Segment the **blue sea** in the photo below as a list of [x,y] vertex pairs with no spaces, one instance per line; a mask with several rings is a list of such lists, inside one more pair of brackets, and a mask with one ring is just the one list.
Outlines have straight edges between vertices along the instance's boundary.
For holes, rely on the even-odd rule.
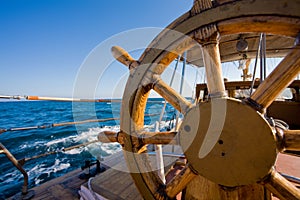
[[[114,120],[105,122],[89,123],[68,126],[50,127],[51,124],[56,124],[66,122],[80,121],[94,119],[119,118],[121,102],[99,102],[95,103],[87,102],[65,102],[43,101],[8,101],[4,102],[0,102],[0,129],[41,126],[46,125],[51,128],[17,131],[8,131],[0,134],[0,141],[14,156],[18,160],[31,157],[49,152],[57,152],[54,154],[30,160],[23,165],[29,176],[29,188],[39,185],[56,177],[61,176],[84,165],[84,161],[88,159],[94,160],[106,157],[121,150],[120,144],[116,143],[103,144],[99,142],[91,144],[85,147],[78,148],[63,152],[62,149],[72,146],[95,140],[99,132],[109,129],[115,131],[119,131],[119,120]],[[4,199],[21,191],[23,183],[23,176],[12,164],[4,154],[0,154],[0,199]],[[164,103],[163,99],[149,99],[146,108],[145,114],[159,114],[163,107]],[[145,124],[149,129],[153,128],[156,121],[159,120],[159,115],[145,116]],[[170,121],[174,116],[175,110],[167,103],[166,113],[163,119],[164,123]]]

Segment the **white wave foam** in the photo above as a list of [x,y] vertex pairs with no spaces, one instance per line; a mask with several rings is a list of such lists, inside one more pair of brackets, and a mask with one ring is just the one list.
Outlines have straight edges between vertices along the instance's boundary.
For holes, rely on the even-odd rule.
[[[28,172],[29,177],[35,177],[34,181],[36,185],[37,184],[41,183],[41,180],[42,182],[44,178],[49,178],[51,173],[55,173],[66,169],[70,167],[71,166],[70,163],[64,163],[58,159],[55,159],[55,161],[53,165],[49,166],[43,163],[35,166],[31,169]],[[44,174],[45,175],[42,179],[40,176]]]
[[[96,140],[99,133],[103,131],[112,131],[116,132],[120,131],[120,125],[114,126],[94,127],[80,133],[79,134],[57,139],[50,141],[45,144],[45,141],[36,141],[33,143],[27,143],[23,144],[20,148],[29,148],[30,146],[34,146],[39,147],[45,145],[47,146],[49,151],[52,150],[49,148],[57,148],[57,144],[62,143],[69,145],[73,143],[83,143],[92,141]],[[66,157],[62,160],[56,159],[53,165],[49,165],[44,163],[40,163],[30,169],[27,169],[29,177],[35,177],[33,181],[37,184],[39,184],[46,178],[50,177],[51,173],[58,172],[67,169],[71,166]],[[73,149],[69,151],[63,152],[66,154],[74,155],[82,153],[84,151],[88,151],[96,158],[102,158],[113,154],[118,152],[122,150],[120,143],[105,143],[97,142],[84,147]],[[21,180],[23,178],[21,174],[16,170],[11,173],[9,173],[4,176],[3,179],[7,183],[13,182],[17,179]],[[174,124],[174,122],[167,121],[162,121],[161,126],[163,129],[167,127],[172,123]],[[150,125],[145,125],[145,131],[154,131],[154,124]]]
[[75,149],[74,149],[67,151],[63,152],[66,154],[73,155],[79,154],[84,151],[84,148],[77,148]]
[[32,147],[39,148],[40,146],[44,146],[44,143],[46,142],[42,141],[35,141],[34,143],[30,142],[26,142],[22,144],[22,145],[18,148],[22,150],[25,149]]
[[65,143],[69,141],[71,141],[75,138],[77,137],[75,136],[68,136],[68,137],[56,139],[48,142],[46,144],[47,147],[58,144],[59,143]]
[[[111,131],[118,132],[120,131],[120,127],[119,125],[114,125],[116,126],[94,127],[90,128],[86,131],[84,131],[76,135],[69,136],[64,138],[57,139],[46,143],[47,147],[56,147],[55,145],[59,143],[70,144],[74,143],[78,144],[79,143],[81,144],[97,140],[97,137],[100,132],[107,131]],[[120,144],[116,143],[106,143],[96,142],[98,143],[93,143],[85,147],[82,147],[74,149],[64,152],[65,154],[74,155],[82,153],[84,151],[88,151],[96,158],[108,156],[113,154],[121,150],[121,148]],[[154,129],[154,124],[150,124],[152,125],[144,125],[145,131],[153,131]],[[162,121],[161,124],[161,128],[164,129],[169,126],[171,122]]]
[[53,172],[57,172],[68,168],[70,167],[70,163],[60,163],[60,161],[61,160],[57,159],[56,158],[55,163],[52,169],[53,169]]
[[[105,143],[97,142],[99,143],[94,143],[87,146],[86,149],[88,151],[95,157],[99,159],[100,158],[110,155],[111,155],[121,150],[121,146],[117,143]],[[120,130],[120,126],[118,125],[114,126],[106,126],[102,128],[99,127],[91,128],[86,132],[81,133],[81,136],[78,137],[81,137],[86,138],[87,141],[92,141],[97,140],[97,137],[100,132],[107,131],[112,131],[117,132]]]

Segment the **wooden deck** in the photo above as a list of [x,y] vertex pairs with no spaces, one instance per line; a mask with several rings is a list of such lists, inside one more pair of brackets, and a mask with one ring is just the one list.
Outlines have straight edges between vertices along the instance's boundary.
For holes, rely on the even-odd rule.
[[[127,168],[122,151],[116,154],[111,156],[106,159],[102,163],[107,169],[106,171],[99,174],[91,180],[91,187],[93,191],[105,198],[111,200],[142,199],[142,197],[139,193],[129,173],[125,172]],[[31,199],[48,200],[73,199],[75,200],[80,198],[78,192],[82,184],[88,189],[87,180],[79,179],[79,175],[83,172],[79,169],[67,174],[61,177],[54,179],[32,189],[35,193],[35,197]],[[300,157],[297,157],[283,154],[279,154],[279,156],[276,165],[276,169],[280,172],[294,176],[300,177]],[[278,198],[273,197],[274,200]]]
[[85,184],[86,180],[80,179],[79,180],[78,175],[83,172],[79,169],[74,171],[73,171],[61,177],[54,179],[34,188],[33,189],[35,193],[35,195],[33,199],[53,200],[58,199],[79,199],[78,190],[80,188],[81,184]]
[[[92,180],[92,186],[94,191],[100,194],[109,199],[123,199],[120,197],[124,197],[124,199],[132,198],[137,199],[142,199],[134,184],[130,174],[117,170],[118,168],[122,167],[122,168],[126,167],[122,151],[116,154],[109,157],[100,164],[105,167],[107,170],[99,174]],[[75,200],[80,198],[78,191],[79,191],[81,185],[86,185],[88,179],[80,179],[79,176],[82,172],[82,169],[77,169],[62,176],[49,181],[39,186],[30,189],[30,191],[33,190],[35,194],[32,200],[53,200],[70,199]],[[8,199],[13,199],[17,198],[17,195],[12,197]],[[110,167],[115,165],[116,169],[110,168]],[[91,168],[94,169],[95,167]]]
[[[106,171],[98,175],[92,179],[91,184],[92,190],[98,194],[110,200],[117,200],[134,199],[138,200],[142,198],[134,183],[132,178],[128,171],[124,158],[123,154],[121,152],[109,157],[104,164],[109,168]],[[87,187],[87,184],[84,185]]]
[[124,172],[113,169],[108,169],[106,172],[98,176],[91,181],[92,189],[95,192],[108,199],[113,200],[114,200],[137,199],[135,200],[143,199],[137,189],[129,173]]

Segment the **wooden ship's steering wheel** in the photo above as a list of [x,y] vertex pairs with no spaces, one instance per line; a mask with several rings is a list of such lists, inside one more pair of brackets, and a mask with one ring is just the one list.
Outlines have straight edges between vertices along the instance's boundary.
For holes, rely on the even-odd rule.
[[[156,37],[137,61],[132,58],[121,49],[113,46],[112,50],[115,57],[130,68],[130,75],[125,90],[122,101],[120,132],[113,137],[108,135],[110,141],[117,141],[122,144],[127,165],[138,188],[145,199],[171,199],[184,190],[183,196],[187,199],[265,199],[271,192],[281,199],[300,199],[300,190],[279,174],[274,166],[278,153],[287,150],[300,151],[300,131],[282,130],[271,126],[264,115],[265,111],[275,99],[289,84],[296,77],[300,70],[300,46],[299,42],[300,22],[300,0],[195,0],[191,10],[177,19]],[[221,62],[240,59],[238,51],[232,54],[220,51],[219,44],[221,40],[235,35],[252,34],[258,39],[260,33],[265,33],[271,37],[287,38],[296,43],[288,48],[269,52],[271,56],[278,52],[286,55],[274,70],[248,99],[240,100],[227,97],[221,70]],[[209,101],[192,104],[163,81],[161,75],[171,62],[184,52],[191,50],[197,45],[201,45],[203,62],[206,72]],[[151,90],[155,91],[184,116],[178,132],[144,132],[144,115],[146,103]],[[181,146],[188,162],[179,173],[165,185],[151,166],[145,146],[149,144],[162,144],[175,143],[174,136],[178,137],[177,144]]]

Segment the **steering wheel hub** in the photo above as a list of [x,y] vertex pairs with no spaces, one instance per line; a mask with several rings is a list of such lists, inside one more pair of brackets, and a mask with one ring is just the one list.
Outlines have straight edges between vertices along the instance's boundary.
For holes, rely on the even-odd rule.
[[180,143],[192,169],[199,174],[218,184],[231,187],[251,184],[261,180],[269,173],[276,160],[277,153],[275,137],[271,128],[267,121],[256,111],[241,101],[227,98],[216,98],[207,102],[201,103],[188,111],[180,127],[179,133],[180,137]]

